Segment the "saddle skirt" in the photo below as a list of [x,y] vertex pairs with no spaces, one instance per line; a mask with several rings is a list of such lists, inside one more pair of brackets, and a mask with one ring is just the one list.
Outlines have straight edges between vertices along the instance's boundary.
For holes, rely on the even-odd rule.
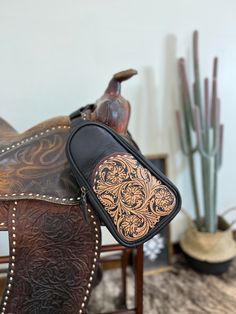
[[93,210],[88,204],[88,218],[86,222],[79,203],[78,187],[71,173],[65,153],[65,145],[70,131],[71,125],[69,117],[57,117],[42,123],[21,134],[17,133],[9,124],[0,122],[1,133],[0,150],[0,229],[9,231],[9,253],[10,251],[7,285],[1,301],[0,313],[29,314],[33,313],[38,314],[69,314],[85,313],[90,293],[94,283],[100,251],[101,243],[100,223]]

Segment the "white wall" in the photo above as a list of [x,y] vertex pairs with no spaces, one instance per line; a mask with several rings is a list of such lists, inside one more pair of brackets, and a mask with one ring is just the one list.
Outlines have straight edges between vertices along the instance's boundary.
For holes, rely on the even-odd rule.
[[[220,59],[220,70],[219,91],[222,101],[222,120],[226,125],[224,163],[219,178],[219,212],[236,204],[235,190],[236,182],[235,150],[236,138],[236,91],[235,87],[236,77],[236,2],[232,0],[180,0],[176,1],[170,0],[163,1],[157,0],[101,0],[97,1],[67,0],[36,0],[7,1],[1,0],[0,8],[0,115],[12,123],[17,129],[22,131],[39,122],[52,116],[68,114],[82,105],[92,102],[101,95],[108,81],[115,72],[131,67],[139,70],[139,75],[123,85],[123,95],[131,101],[133,112],[130,129],[145,154],[169,153],[169,175],[181,191],[183,198],[183,207],[191,211],[192,201],[186,160],[180,151],[174,118],[174,110],[179,104],[179,94],[177,80],[176,57],[187,56],[191,61],[191,34],[194,29],[198,29],[200,33],[201,74],[211,75],[211,60],[217,54]],[[172,225],[172,240],[177,240],[185,227],[185,219],[179,214]]]

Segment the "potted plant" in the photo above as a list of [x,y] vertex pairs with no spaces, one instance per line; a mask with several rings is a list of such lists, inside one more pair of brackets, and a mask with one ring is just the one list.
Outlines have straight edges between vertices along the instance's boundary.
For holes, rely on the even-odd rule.
[[[217,211],[217,175],[222,163],[224,125],[220,121],[220,100],[217,93],[218,58],[214,58],[213,67],[213,75],[210,94],[210,83],[207,77],[204,81],[204,91],[202,96],[199,66],[198,45],[198,32],[194,30],[193,37],[193,54],[194,76],[193,91],[191,94],[186,72],[185,59],[181,57],[178,61],[182,95],[182,112],[178,111],[176,114],[181,147],[182,150],[188,159],[195,213],[195,217],[184,234],[180,242],[180,245],[192,266],[199,271],[209,273],[221,273],[227,270],[231,261],[236,255],[236,246],[230,226],[223,218],[218,216]],[[196,157],[197,153],[200,157],[201,170],[201,189],[199,188],[196,176]],[[203,204],[200,204],[199,193],[202,193]]]

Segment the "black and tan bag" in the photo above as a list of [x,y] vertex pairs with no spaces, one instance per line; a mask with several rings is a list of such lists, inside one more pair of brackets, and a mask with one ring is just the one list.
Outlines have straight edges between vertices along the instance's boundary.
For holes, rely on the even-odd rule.
[[72,132],[67,143],[67,154],[72,170],[80,188],[82,200],[85,204],[88,200],[94,208],[103,222],[118,242],[128,247],[134,247],[143,243],[158,233],[173,219],[180,209],[181,205],[181,197],[176,187],[137,150],[132,146],[122,137],[118,135],[115,131],[101,123],[79,120],[76,127]]

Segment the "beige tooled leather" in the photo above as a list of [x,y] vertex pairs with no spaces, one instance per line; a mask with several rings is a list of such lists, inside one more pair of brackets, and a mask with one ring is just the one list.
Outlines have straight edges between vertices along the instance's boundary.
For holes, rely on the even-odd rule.
[[109,157],[99,165],[95,173],[94,179],[93,188],[98,198],[112,219],[116,227],[119,234],[125,239],[129,241],[135,241],[147,235],[156,225],[160,221],[161,217],[169,215],[175,207],[176,203],[176,199],[174,195],[167,186],[158,180],[131,155],[128,154],[124,155],[113,155]]

